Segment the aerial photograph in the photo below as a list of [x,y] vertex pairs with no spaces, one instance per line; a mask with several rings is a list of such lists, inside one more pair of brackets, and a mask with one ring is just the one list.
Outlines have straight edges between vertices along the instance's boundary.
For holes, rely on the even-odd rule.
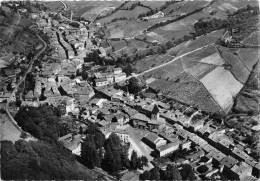
[[1,151],[0,162],[1,180],[97,180],[101,181],[176,180],[194,181],[199,180],[226,180],[259,181],[260,177],[260,74],[259,70],[260,48],[260,25],[259,0],[165,0],[157,1],[91,0],[87,1],[51,0],[1,0],[0,5],[0,144]]

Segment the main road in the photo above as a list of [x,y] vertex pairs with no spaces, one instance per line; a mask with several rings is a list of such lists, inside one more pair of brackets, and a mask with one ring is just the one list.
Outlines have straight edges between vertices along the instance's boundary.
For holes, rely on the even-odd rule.
[[[22,79],[20,79],[20,80],[16,85],[8,100],[7,101],[6,106],[5,104],[5,109],[9,117],[9,119],[11,122],[16,128],[16,129],[22,133],[23,131],[17,124],[17,123],[14,119],[9,111],[9,106],[11,101],[14,96],[15,98],[15,93],[16,93],[18,88],[20,85],[25,79],[28,73],[31,72],[33,64],[34,64],[34,62],[42,52],[46,49],[47,45],[45,41],[37,34],[36,34],[37,36],[41,41],[44,45],[44,46],[34,57],[31,61],[29,66],[27,70]],[[31,136],[34,140],[36,138],[34,138]]]

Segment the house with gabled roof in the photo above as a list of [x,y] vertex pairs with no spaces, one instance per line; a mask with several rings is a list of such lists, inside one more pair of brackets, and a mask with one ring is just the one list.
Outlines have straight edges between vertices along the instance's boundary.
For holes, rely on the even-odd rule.
[[154,149],[161,146],[166,144],[166,140],[165,140],[157,135],[153,133],[149,132],[151,133],[147,133],[142,139],[142,141],[150,147]]

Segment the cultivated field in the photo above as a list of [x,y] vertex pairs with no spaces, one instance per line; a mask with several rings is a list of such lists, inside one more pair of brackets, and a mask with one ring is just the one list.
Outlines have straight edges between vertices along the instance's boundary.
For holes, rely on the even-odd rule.
[[186,14],[195,10],[208,4],[210,2],[206,1],[181,1],[183,2],[175,3],[171,5],[163,11],[165,12],[165,13],[173,16],[176,15],[181,15],[179,14],[184,13]]
[[97,21],[100,22],[102,24],[110,22],[114,19],[117,18],[135,19],[139,16],[139,14],[148,12],[149,10],[148,8],[140,7],[142,6],[138,6],[132,10],[119,10],[114,13],[111,15],[107,17],[103,18]]
[[202,59],[201,60],[200,62],[203,63],[211,64],[216,65],[223,65],[225,63],[222,58],[221,58],[217,52],[213,54]]
[[190,68],[184,70],[189,73],[197,79],[199,80],[209,73],[210,72],[216,68],[216,66],[211,64],[199,63],[198,64]]
[[255,48],[242,48],[240,49],[239,49],[237,53],[238,53],[238,55],[249,70],[252,70],[253,66],[258,62],[256,61],[259,61],[260,54],[259,53],[259,49]]
[[165,4],[165,1],[141,1],[141,5],[142,4],[149,7],[154,10],[157,10],[155,9],[159,10],[161,6]]
[[259,45],[260,39],[260,31],[256,31],[252,33],[251,33],[249,37],[245,40],[243,42],[244,44]]
[[224,58],[227,63],[227,64],[231,65],[230,71],[236,79],[240,81],[243,84],[245,84],[250,74],[250,72],[246,67],[241,61],[238,56],[235,55],[229,51],[227,51],[222,53],[222,57]]
[[[185,69],[192,68],[192,67],[197,65],[201,60],[217,52],[216,51],[216,50],[214,46],[212,45],[210,46],[205,48],[192,53],[187,55],[182,58],[182,62],[184,70]],[[183,52],[180,53],[183,54]]]
[[202,36],[198,37],[198,38],[187,46],[186,47],[182,52],[183,55],[185,53],[201,47],[214,43],[224,34],[224,30],[218,30],[216,31],[215,31],[204,36]]
[[153,67],[155,67],[165,63],[168,62],[173,59],[172,56],[168,55],[169,54],[165,54],[163,55],[156,55],[148,56],[143,59],[136,61],[136,64],[135,62],[134,66],[138,71],[138,73],[140,73]]
[[111,45],[112,46],[116,49],[114,50],[117,51],[123,48],[127,45],[125,41],[123,40],[119,40],[121,41],[109,41],[109,42]]
[[218,67],[205,76],[200,80],[207,89],[209,92],[218,103],[223,110],[227,113],[233,105],[233,100],[235,96],[239,93],[243,86],[240,82],[236,80],[230,72],[223,67]]
[[172,56],[177,56],[179,52],[181,52],[184,48],[187,43],[188,42],[184,42],[168,50],[167,53],[171,55]]

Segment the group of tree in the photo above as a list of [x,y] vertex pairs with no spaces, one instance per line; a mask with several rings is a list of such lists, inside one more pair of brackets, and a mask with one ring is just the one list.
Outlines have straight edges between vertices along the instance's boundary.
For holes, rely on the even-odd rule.
[[103,134],[95,124],[90,124],[88,128],[85,133],[86,134],[86,138],[85,140],[82,144],[81,159],[83,164],[87,165],[89,168],[100,167],[101,167],[101,162],[103,158],[102,154],[103,156],[102,148],[104,144],[105,140],[105,138]]
[[128,147],[122,145],[119,137],[115,133],[111,133],[107,140],[102,133],[96,125],[90,124],[86,132],[86,140],[82,143],[81,158],[81,162],[90,168],[100,167],[111,174],[117,175],[120,170],[129,169],[135,170],[137,169],[143,169],[143,166],[147,166],[148,160],[146,157],[142,156],[143,157],[138,157],[136,152],[134,150],[131,156],[131,160],[129,160],[128,155]]
[[85,173],[80,171],[75,165],[75,159],[71,152],[66,149],[60,144],[55,145],[48,143],[44,141],[32,141],[28,142],[21,139],[15,142],[14,144],[10,141],[1,141],[1,178],[4,180],[69,180],[81,180],[85,180],[92,179]]
[[168,164],[165,171],[160,169],[156,166],[149,171],[147,171],[143,172],[140,176],[140,180],[196,180],[196,177],[193,171],[191,166],[187,164],[181,165],[179,169],[174,166],[170,164]]
[[144,88],[142,83],[136,78],[135,77],[131,77],[129,80],[127,87],[128,87],[128,91],[133,94],[135,94],[139,92]]
[[145,166],[147,167],[148,165],[148,161],[147,157],[144,156],[138,157],[137,153],[134,149],[131,155],[130,168],[130,169],[135,170],[139,169],[142,170],[143,170],[144,165]]
[[61,114],[59,110],[59,109],[45,105],[43,105],[37,108],[35,107],[20,107],[20,108],[15,117],[15,119],[17,123],[24,131],[28,132],[38,139],[47,141],[51,143],[56,143],[58,138],[67,134],[71,131],[63,124],[62,123],[60,119]]

